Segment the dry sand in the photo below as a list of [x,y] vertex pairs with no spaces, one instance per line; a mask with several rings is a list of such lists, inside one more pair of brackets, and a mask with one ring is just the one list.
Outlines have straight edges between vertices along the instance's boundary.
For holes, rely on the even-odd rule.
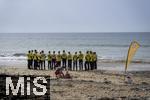
[[[73,79],[56,79],[55,74],[54,76],[54,71],[31,70],[20,68],[8,68],[0,67],[0,73],[2,74],[21,75],[50,75],[51,77],[50,94],[51,100],[150,100],[150,73],[149,71],[133,72],[129,72],[132,79],[133,80],[132,84],[129,84],[125,83],[124,76],[123,72],[115,71],[99,71],[101,70],[95,71],[70,71],[69,73],[71,74],[72,78]],[[106,78],[108,80],[103,80]]]

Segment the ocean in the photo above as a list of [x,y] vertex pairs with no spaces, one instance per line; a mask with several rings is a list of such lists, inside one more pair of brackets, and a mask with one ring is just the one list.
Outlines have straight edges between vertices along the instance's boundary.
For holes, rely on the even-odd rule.
[[0,33],[0,67],[4,67],[8,66],[13,67],[26,67],[26,58],[25,54],[29,51],[27,50],[33,50],[37,49],[39,51],[44,50],[46,54],[49,51],[60,51],[64,50],[69,51],[73,53],[76,51],[81,51],[85,53],[87,50],[91,50],[96,52],[98,56],[98,69],[111,70],[124,70],[125,62],[126,59],[129,46],[132,41],[135,40],[140,43],[140,47],[136,53],[131,64],[130,63],[128,71],[137,70],[150,70],[150,33],[140,33],[136,32],[126,33],[121,33],[117,32],[119,33]]

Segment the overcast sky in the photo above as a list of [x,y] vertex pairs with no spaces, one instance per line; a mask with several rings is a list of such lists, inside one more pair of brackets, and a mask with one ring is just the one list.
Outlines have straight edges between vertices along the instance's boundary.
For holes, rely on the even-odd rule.
[[30,33],[35,32],[33,33],[47,32],[45,33],[52,32],[150,32],[150,0],[0,0],[0,33]]

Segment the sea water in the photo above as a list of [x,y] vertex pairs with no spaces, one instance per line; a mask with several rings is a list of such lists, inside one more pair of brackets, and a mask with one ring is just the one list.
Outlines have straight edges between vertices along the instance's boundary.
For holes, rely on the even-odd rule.
[[60,51],[64,50],[69,51],[73,53],[76,51],[82,51],[84,54],[87,50],[91,50],[96,52],[98,56],[98,63],[99,69],[112,70],[124,70],[125,61],[126,59],[129,46],[132,41],[135,40],[140,43],[140,47],[136,53],[133,59],[133,61],[129,66],[129,70],[150,70],[150,33],[140,33],[136,32],[126,33],[122,33],[117,32],[119,33],[0,33],[0,66],[2,67],[11,66],[18,67],[22,67],[22,66],[26,67],[27,62],[26,60],[26,56],[25,56],[29,49],[30,50],[35,50],[35,49],[39,51],[44,50],[46,54],[49,51]]

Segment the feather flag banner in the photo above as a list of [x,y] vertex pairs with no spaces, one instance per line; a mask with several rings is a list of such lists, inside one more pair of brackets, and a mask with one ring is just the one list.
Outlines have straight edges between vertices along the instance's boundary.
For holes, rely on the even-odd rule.
[[140,46],[140,44],[138,42],[134,41],[132,42],[130,43],[132,44],[130,44],[127,56],[125,68],[125,73],[127,69],[129,64],[131,63],[131,61],[137,50]]

